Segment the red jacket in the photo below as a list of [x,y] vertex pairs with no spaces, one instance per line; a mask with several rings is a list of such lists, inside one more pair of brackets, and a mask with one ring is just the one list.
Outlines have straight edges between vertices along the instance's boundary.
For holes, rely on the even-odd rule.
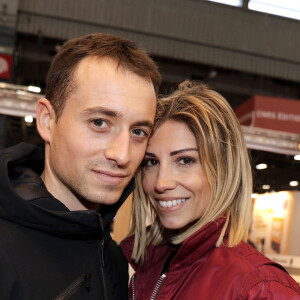
[[[271,261],[246,243],[242,242],[235,248],[229,248],[225,246],[214,247],[224,224],[225,218],[220,218],[215,222],[211,222],[184,241],[171,263],[165,278],[159,279],[164,263],[174,248],[167,245],[154,246],[150,245],[147,249],[144,265],[136,265],[130,259],[133,246],[133,236],[122,241],[121,246],[125,255],[132,265],[136,272],[131,282],[129,299],[142,300],[154,299],[165,300],[192,300],[199,299],[208,300],[259,299],[285,300],[287,299],[300,300],[300,294],[299,286],[287,273],[283,267]],[[156,288],[156,297],[150,298]],[[157,281],[161,281],[160,287],[156,287]],[[135,297],[132,298],[132,291]]]

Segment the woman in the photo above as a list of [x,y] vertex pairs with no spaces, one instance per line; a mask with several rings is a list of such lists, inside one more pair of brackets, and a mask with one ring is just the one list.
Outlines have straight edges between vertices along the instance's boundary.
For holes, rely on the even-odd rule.
[[[137,187],[134,197],[134,208],[132,228],[133,235],[122,242],[122,249],[136,272],[131,281],[130,299],[155,299],[219,299],[299,299],[299,287],[281,266],[272,262],[246,243],[250,222],[252,184],[250,164],[238,120],[229,105],[223,97],[202,84],[197,84],[186,81],[180,85],[178,90],[159,102],[155,128],[149,142],[143,164],[137,176]],[[152,225],[146,229],[148,219]]]

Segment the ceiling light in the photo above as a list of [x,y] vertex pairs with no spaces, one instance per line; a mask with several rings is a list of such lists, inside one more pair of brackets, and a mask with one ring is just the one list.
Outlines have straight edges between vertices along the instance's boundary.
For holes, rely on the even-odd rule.
[[294,156],[294,160],[300,160],[300,154]]
[[32,85],[28,86],[28,91],[32,92],[39,93],[41,92],[41,88],[36,86],[30,86]]
[[242,1],[240,0],[209,0],[207,1],[215,2],[219,3],[224,4],[235,6],[240,7],[242,6]]
[[299,184],[299,182],[297,181],[290,181],[289,185],[292,186],[298,186]]
[[30,115],[28,115],[24,117],[26,123],[32,123],[33,121],[33,117]]
[[269,166],[267,164],[263,163],[256,165],[256,169],[263,170],[261,169],[265,169]]
[[266,190],[270,189],[270,185],[266,184],[262,186],[262,189]]

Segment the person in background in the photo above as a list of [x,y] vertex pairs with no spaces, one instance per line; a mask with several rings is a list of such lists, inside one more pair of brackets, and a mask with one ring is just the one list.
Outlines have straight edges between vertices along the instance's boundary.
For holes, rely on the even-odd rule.
[[[137,175],[137,187],[134,193],[134,206],[131,235],[121,242],[122,249],[135,271],[130,284],[130,299],[138,300],[155,299],[170,299],[174,300],[191,299],[220,299],[224,300],[241,299],[270,299],[274,300],[299,299],[299,287],[283,268],[270,260],[246,243],[249,229],[251,206],[252,178],[250,165],[239,122],[226,100],[219,94],[203,84],[186,81],[171,95],[159,101],[154,131],[149,140],[142,166]],[[151,225],[146,228],[148,221]]]
[[152,59],[132,42],[123,38],[107,34],[96,33],[67,41],[53,60],[47,77],[46,96],[37,103],[36,118],[37,128],[45,143],[44,151],[35,146],[23,143],[0,151],[1,180],[0,185],[0,299],[28,300],[55,299],[97,299],[114,300],[127,299],[128,289],[128,265],[119,247],[111,238],[109,233],[111,221],[119,208],[133,189],[134,183],[133,177],[144,156],[148,138],[152,130],[156,109],[156,96],[160,82],[160,75]]

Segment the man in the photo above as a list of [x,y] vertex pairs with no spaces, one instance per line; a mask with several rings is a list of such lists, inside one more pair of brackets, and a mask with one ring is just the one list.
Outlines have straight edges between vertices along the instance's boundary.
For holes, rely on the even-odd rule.
[[1,151],[0,169],[2,174],[0,185],[0,299],[107,299],[127,299],[127,288],[128,280],[127,265],[118,247],[109,235],[109,229],[112,219],[133,188],[134,183],[132,178],[144,155],[147,141],[152,129],[156,108],[156,96],[160,80],[160,76],[154,63],[146,54],[133,43],[120,37],[104,34],[92,34],[66,42],[52,63],[47,79],[46,98],[38,101],[36,118],[38,131],[45,142],[45,153],[36,147],[28,144],[21,144]]

